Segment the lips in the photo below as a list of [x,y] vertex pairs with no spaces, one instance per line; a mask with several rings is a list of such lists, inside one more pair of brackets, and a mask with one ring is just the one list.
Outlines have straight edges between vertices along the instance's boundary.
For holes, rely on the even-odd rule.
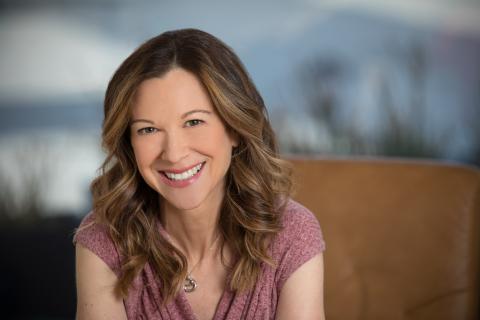
[[191,177],[197,173],[201,168],[203,166],[203,162],[191,167],[188,169],[183,170],[167,171],[162,172],[171,180],[176,180],[176,181],[180,180],[184,180]]
[[172,173],[177,174],[182,173],[199,165],[205,163],[205,161],[190,166],[185,168],[179,169],[171,169],[162,171],[160,172]]
[[202,162],[183,169],[171,169],[164,171],[159,171],[162,182],[169,186],[179,188],[185,187],[191,184],[197,180],[200,176],[207,162]]

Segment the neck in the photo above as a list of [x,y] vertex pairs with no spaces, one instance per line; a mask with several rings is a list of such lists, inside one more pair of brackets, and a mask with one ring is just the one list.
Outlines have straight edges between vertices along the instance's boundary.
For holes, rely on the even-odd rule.
[[162,224],[170,237],[173,243],[186,257],[191,265],[205,258],[212,252],[214,247],[218,245],[219,228],[218,227],[219,222],[221,201],[189,210],[181,210],[166,203],[162,204]]

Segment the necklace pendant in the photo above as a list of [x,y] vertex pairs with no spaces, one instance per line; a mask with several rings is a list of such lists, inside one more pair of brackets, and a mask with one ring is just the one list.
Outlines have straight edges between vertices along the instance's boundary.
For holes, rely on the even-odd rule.
[[196,289],[197,285],[197,282],[189,275],[188,275],[185,280],[184,283],[184,291],[188,293],[192,292]]

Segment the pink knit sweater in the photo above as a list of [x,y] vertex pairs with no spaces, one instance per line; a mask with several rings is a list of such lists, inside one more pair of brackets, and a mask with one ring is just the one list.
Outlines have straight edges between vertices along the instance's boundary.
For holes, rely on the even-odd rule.
[[[307,209],[295,201],[290,200],[282,218],[283,230],[277,235],[269,248],[269,253],[273,259],[277,261],[278,267],[274,268],[264,264],[258,281],[252,290],[241,294],[225,289],[217,308],[214,319],[274,319],[278,300],[282,287],[291,274],[304,263],[325,249],[325,245],[319,225],[314,215]],[[128,319],[196,319],[191,307],[188,302],[185,292],[181,291],[174,300],[165,306],[161,307],[160,287],[148,262],[133,282],[133,286],[124,302]],[[103,227],[95,223],[93,226],[83,230],[75,235],[73,242],[78,242],[100,257],[118,276],[120,268],[120,258],[115,246]],[[93,220],[92,211],[83,219],[81,226]],[[160,227],[160,232],[165,236],[165,230]]]

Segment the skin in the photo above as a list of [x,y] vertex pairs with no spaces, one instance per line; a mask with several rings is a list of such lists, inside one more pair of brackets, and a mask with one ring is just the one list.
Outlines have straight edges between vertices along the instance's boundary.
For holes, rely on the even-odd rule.
[[277,307],[276,316],[276,320],[286,320],[290,319],[307,320],[314,319],[323,320],[325,319],[323,298],[324,274],[323,254],[319,254],[308,261],[298,268],[288,279],[285,283],[281,291]]
[[[198,319],[212,319],[224,289],[227,270],[220,260],[218,234],[218,222],[220,207],[225,191],[225,175],[230,165],[232,150],[238,143],[234,136],[230,135],[216,112],[207,92],[198,79],[186,70],[176,68],[161,77],[145,80],[138,88],[132,110],[132,121],[130,129],[131,141],[139,171],[147,184],[159,193],[164,200],[160,219],[172,242],[187,257],[189,270],[195,265],[193,275],[199,285],[195,291],[186,295],[192,309]],[[116,298],[112,291],[117,277],[102,260],[81,245],[77,245],[77,278],[78,298],[77,319],[126,319],[125,310],[121,299]],[[278,319],[323,319],[323,256],[319,255],[299,268],[286,282],[280,296],[277,313]],[[195,182],[184,188],[174,188],[163,182],[160,172],[190,167],[199,163],[204,163],[201,174]],[[232,257],[227,244],[225,252],[227,261]]]
[[[193,275],[201,286],[186,296],[198,319],[209,319],[213,316],[223,291],[227,271],[220,261],[218,251],[218,241],[214,243],[219,231],[217,227],[221,203],[224,196],[226,173],[230,165],[232,149],[238,142],[228,133],[221,119],[217,114],[206,90],[194,75],[182,69],[173,69],[161,78],[150,79],[143,82],[138,89],[132,115],[134,123],[131,127],[131,140],[139,170],[147,184],[158,192],[164,198],[161,219],[163,224],[172,241],[187,257],[189,270],[196,265]],[[160,171],[169,171],[193,166],[204,162],[200,178],[186,188],[175,188],[167,185],[162,180]]]
[[85,320],[89,319],[96,320],[112,320],[116,319],[121,320],[127,320],[126,312],[121,298],[115,297],[113,290],[117,277],[109,267],[96,255],[88,249],[77,243],[76,246],[76,272],[77,294],[77,310],[76,319],[81,320]]

